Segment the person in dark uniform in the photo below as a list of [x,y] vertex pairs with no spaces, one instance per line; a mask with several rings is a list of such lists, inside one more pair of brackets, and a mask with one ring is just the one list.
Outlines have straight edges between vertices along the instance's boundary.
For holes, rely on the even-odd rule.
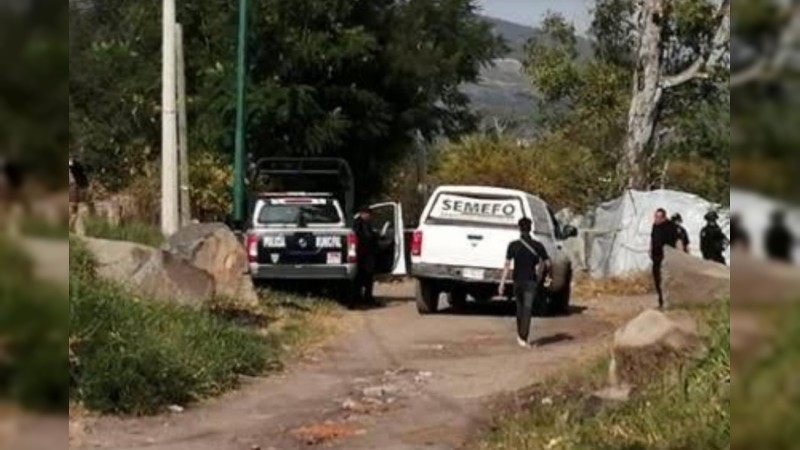
[[0,156],[0,231],[7,231],[11,234],[16,234],[16,228],[22,200],[21,192],[23,183],[23,171],[21,167],[13,161],[4,158]]
[[689,235],[687,231],[683,225],[683,219],[680,213],[675,213],[671,218],[672,223],[676,226],[678,234],[679,240],[682,242],[684,251],[688,253],[689,252],[690,240]]
[[376,303],[373,292],[375,275],[377,263],[377,256],[379,236],[372,224],[372,210],[368,207],[362,207],[359,211],[358,215],[354,223],[354,229],[357,239],[357,270],[355,300],[364,303]]
[[522,347],[530,347],[529,339],[533,309],[539,289],[540,283],[544,282],[550,271],[550,259],[545,247],[531,236],[533,222],[527,218],[522,218],[518,224],[521,235],[520,239],[510,243],[507,249],[506,261],[499,286],[499,295],[503,296],[505,292],[505,285],[513,264],[514,295],[517,305],[517,320],[518,344]]
[[701,231],[700,238],[700,243],[702,255],[705,260],[717,262],[726,266],[727,262],[724,256],[724,252],[729,243],[728,239],[721,228],[718,223],[718,214],[713,211],[708,213],[705,217],[707,224]]
[[655,286],[658,296],[659,308],[664,309],[664,299],[662,287],[662,270],[665,254],[664,247],[671,247],[676,248],[682,251],[684,247],[679,234],[677,226],[672,222],[668,220],[667,212],[662,207],[656,211],[654,218],[654,224],[652,229],[650,254],[652,262],[653,277]]
[[747,252],[750,250],[750,236],[744,228],[741,217],[738,215],[734,215],[731,219],[731,231],[730,244],[732,249]]
[[765,248],[767,257],[776,262],[791,264],[793,263],[793,253],[795,246],[795,238],[788,226],[786,222],[786,214],[782,211],[775,211],[772,215],[771,226],[766,230],[765,241]]
[[70,154],[69,161],[69,231],[71,233],[84,234],[82,230],[83,226],[81,222],[81,205],[86,201],[85,196],[85,191],[89,188],[89,183],[86,171],[82,164],[76,160]]

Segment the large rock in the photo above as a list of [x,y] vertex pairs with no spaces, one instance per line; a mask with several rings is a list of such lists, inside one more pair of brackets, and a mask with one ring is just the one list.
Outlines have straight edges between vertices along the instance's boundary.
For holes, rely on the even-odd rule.
[[181,258],[161,250],[128,242],[86,238],[85,242],[89,251],[93,254],[97,263],[97,270],[100,277],[119,283],[137,294],[160,300],[171,301],[199,308],[209,303],[214,297],[214,283],[212,277],[204,271],[193,266]]
[[229,228],[223,224],[195,224],[184,228],[170,238],[167,245],[168,251],[185,259],[192,265],[209,273],[214,281],[216,295],[246,305],[254,305],[258,303],[258,298],[251,279],[247,274],[248,259],[245,248]]
[[664,263],[664,292],[668,304],[673,307],[679,307],[703,305],[707,305],[730,297],[730,287],[731,281],[730,270],[727,266],[713,262],[703,260],[671,248],[667,248]]
[[743,252],[734,252],[732,264],[732,270],[736,275],[731,282],[732,288],[732,303],[736,306],[751,304],[783,304],[794,301],[800,296],[800,267],[781,264],[759,260]]
[[680,367],[681,362],[702,347],[696,323],[690,316],[676,313],[669,315],[649,309],[615,332],[611,378],[613,386],[632,385],[640,385],[656,378],[664,371]]

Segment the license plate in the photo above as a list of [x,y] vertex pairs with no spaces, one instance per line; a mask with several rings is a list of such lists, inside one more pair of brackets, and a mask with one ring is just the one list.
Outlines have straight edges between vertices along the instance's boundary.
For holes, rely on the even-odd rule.
[[341,253],[336,252],[338,253],[328,253],[327,256],[327,263],[330,264],[341,264],[342,262],[342,257]]
[[471,280],[483,280],[485,277],[485,270],[481,269],[464,269],[462,273],[464,278]]

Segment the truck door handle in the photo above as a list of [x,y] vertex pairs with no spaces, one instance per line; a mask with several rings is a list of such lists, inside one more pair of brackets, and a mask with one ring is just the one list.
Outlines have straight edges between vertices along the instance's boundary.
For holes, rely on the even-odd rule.
[[467,236],[469,240],[479,240],[477,241],[483,240],[483,236],[477,235],[469,235]]

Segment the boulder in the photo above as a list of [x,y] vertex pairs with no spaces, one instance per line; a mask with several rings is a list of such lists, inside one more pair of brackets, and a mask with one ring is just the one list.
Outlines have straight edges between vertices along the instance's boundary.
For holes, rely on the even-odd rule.
[[732,270],[736,275],[731,282],[732,292],[732,305],[739,306],[754,304],[761,305],[766,304],[784,304],[795,301],[800,294],[800,267],[759,260],[743,252],[734,252],[732,263]]
[[730,298],[730,270],[727,266],[698,258],[671,248],[666,248],[663,270],[664,279],[663,286],[667,304],[673,307],[708,305],[720,300]]
[[258,303],[258,298],[251,279],[247,274],[248,258],[245,248],[233,232],[225,224],[196,224],[187,226],[168,239],[167,247],[168,251],[186,260],[192,265],[209,273],[214,281],[216,295],[233,300],[239,304],[253,306]]
[[194,267],[186,261],[162,250],[128,242],[86,238],[85,242],[88,249],[96,259],[98,276],[116,282],[140,295],[200,308],[208,304],[214,297],[214,283],[212,277],[204,271]]
[[611,384],[616,387],[627,385],[637,386],[657,378],[662,373],[671,369],[677,369],[685,358],[689,357],[703,347],[696,323],[689,315],[673,313],[669,315],[649,309],[615,332],[614,338],[613,357],[611,367]]

